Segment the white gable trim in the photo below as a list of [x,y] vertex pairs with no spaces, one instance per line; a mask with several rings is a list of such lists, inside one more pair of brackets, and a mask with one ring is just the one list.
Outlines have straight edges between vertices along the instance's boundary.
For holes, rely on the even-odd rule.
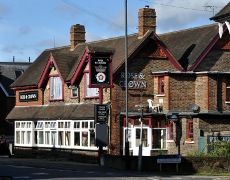
[[0,87],[3,91],[6,96],[9,97],[16,97],[11,95],[12,96],[10,96],[2,84],[3,83],[0,83]]

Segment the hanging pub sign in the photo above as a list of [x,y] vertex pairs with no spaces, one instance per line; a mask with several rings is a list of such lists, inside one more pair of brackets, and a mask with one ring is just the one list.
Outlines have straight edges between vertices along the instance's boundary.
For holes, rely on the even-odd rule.
[[89,86],[90,88],[97,87],[102,87],[100,86],[107,87],[111,87],[112,85],[112,69],[111,56],[109,55],[105,56],[100,56],[96,54],[91,54],[89,60],[90,60],[89,65],[89,75],[90,77],[89,82]]
[[38,101],[38,91],[28,91],[26,92],[19,92],[19,101],[22,102],[37,101]]

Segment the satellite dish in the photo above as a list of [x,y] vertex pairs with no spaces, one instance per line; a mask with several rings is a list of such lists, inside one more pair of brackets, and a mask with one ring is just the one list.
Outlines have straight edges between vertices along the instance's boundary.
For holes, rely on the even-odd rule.
[[194,112],[194,113],[198,113],[200,109],[200,107],[199,106],[195,104],[190,104],[192,105],[189,105],[188,109]]

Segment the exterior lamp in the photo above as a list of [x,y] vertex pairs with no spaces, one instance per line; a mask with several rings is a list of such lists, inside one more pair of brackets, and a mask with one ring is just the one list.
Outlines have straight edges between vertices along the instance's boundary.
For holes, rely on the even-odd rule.
[[180,120],[178,114],[179,113],[173,113],[171,117],[170,116],[170,121],[173,121],[176,125],[180,125]]
[[180,130],[181,130],[181,125],[180,127],[181,124],[180,119],[178,113],[173,113],[171,117],[170,116],[170,120],[174,122],[176,126],[177,130],[176,131],[176,143],[178,147],[178,155],[180,155],[180,144],[181,134],[177,132]]

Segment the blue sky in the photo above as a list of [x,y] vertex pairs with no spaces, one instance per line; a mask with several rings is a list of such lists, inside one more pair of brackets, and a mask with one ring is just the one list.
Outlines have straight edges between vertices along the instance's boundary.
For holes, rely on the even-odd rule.
[[[86,41],[93,41],[113,37],[122,36],[125,34],[124,25],[125,27],[124,14],[125,0],[0,0],[0,62],[12,61],[14,56],[16,62],[25,62],[30,58],[32,63],[44,49],[69,45],[70,31],[71,25],[78,24],[84,25],[86,29]],[[142,8],[146,5],[156,9],[157,19],[157,34],[199,26],[214,23],[208,19],[213,16],[213,9],[215,14],[228,3],[228,0],[142,0],[127,0],[128,4],[128,34],[137,33],[138,19],[138,9]]]

